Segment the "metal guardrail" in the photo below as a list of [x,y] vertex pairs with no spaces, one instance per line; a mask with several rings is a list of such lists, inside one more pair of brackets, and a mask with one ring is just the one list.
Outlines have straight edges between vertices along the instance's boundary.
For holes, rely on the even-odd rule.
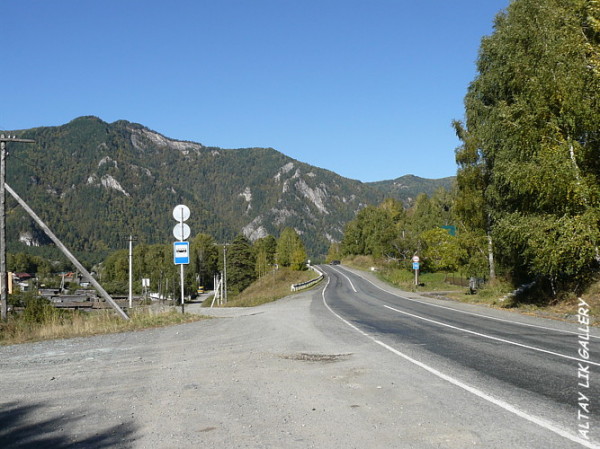
[[317,267],[311,266],[309,267],[314,270],[319,275],[318,277],[302,283],[294,284],[291,285],[291,291],[294,292],[302,289],[311,287],[319,282],[323,279],[324,275],[323,271],[322,273]]

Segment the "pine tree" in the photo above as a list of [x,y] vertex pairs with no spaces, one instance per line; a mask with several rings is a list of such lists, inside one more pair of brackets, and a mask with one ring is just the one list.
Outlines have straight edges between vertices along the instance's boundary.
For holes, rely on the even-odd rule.
[[191,243],[190,248],[191,256],[188,271],[197,285],[195,287],[202,286],[209,288],[212,286],[214,274],[218,272],[218,267],[219,253],[213,237],[207,234],[200,233],[195,236]]
[[233,241],[227,250],[227,285],[229,290],[235,294],[241,292],[246,288],[256,279],[255,268],[255,260],[251,245],[248,239],[240,233]]

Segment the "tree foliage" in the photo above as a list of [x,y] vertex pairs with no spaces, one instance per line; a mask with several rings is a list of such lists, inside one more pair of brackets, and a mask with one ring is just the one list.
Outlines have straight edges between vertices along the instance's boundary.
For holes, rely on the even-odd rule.
[[514,0],[506,10],[496,17],[493,35],[483,39],[477,64],[478,72],[465,97],[466,124],[454,123],[463,144],[457,151],[459,193],[456,208],[463,225],[472,232],[489,233],[494,237],[496,251],[504,265],[518,280],[524,276],[548,279],[554,286],[559,281],[568,283],[589,273],[591,267],[597,267],[600,217],[600,157],[600,3],[593,0]]
[[466,256],[466,251],[461,247],[458,238],[453,236],[446,230],[438,227],[429,230],[422,233],[420,237],[423,247],[422,253],[424,269],[432,271],[438,271],[455,272],[464,264],[464,260]]
[[[430,237],[437,234],[436,229],[447,235],[449,231],[439,228],[452,224],[453,195],[445,189],[438,189],[431,198],[424,193],[417,197],[412,207],[405,211],[401,202],[391,199],[387,199],[378,206],[367,206],[358,212],[356,219],[347,224],[343,238],[338,250],[341,255],[370,255],[378,259],[397,260],[408,262],[415,256],[433,245]],[[454,264],[447,260],[430,264],[429,268],[442,269],[452,268],[458,265],[458,261]]]
[[213,288],[213,275],[219,271],[218,263],[219,259],[219,251],[213,237],[207,234],[199,233],[194,238],[191,243],[190,248],[191,256],[190,261],[189,270],[193,275],[193,280],[196,286],[203,286],[206,288]]
[[284,267],[290,267],[295,270],[302,270],[306,268],[307,255],[302,241],[297,231],[287,226],[282,232],[277,242],[277,263]]
[[345,254],[356,254],[371,255],[378,258],[390,256],[393,252],[392,240],[396,237],[396,226],[398,214],[384,203],[379,206],[368,206],[360,210],[357,215],[356,219],[348,223],[345,229],[344,236],[341,245],[341,251]]
[[233,241],[227,250],[227,285],[229,290],[234,294],[241,292],[247,287],[256,279],[255,264],[255,258],[250,241],[244,236],[240,234]]
[[[289,256],[287,265],[295,269],[305,269],[306,255],[303,244],[296,232],[291,228],[284,232],[278,242],[272,235],[257,240],[254,245],[241,233],[230,244],[225,247],[216,244],[214,238],[208,234],[200,233],[193,238],[190,245],[190,262],[185,269],[185,294],[190,295],[196,292],[197,287],[201,285],[208,289],[213,288],[214,275],[222,272],[225,262],[227,267],[227,289],[234,295],[244,290],[255,280],[274,268],[279,248],[284,248]],[[141,278],[150,278],[150,292],[157,292],[163,297],[179,297],[180,279],[179,267],[173,264],[173,244],[160,244],[148,245],[141,243],[133,246],[133,285],[135,293],[141,293]],[[101,275],[103,283],[107,284],[113,292],[126,293],[129,276],[129,251],[124,249],[112,252],[102,264]],[[226,254],[226,262],[222,259]]]
[[274,264],[276,263],[277,243],[276,239],[271,234],[255,241],[253,245],[256,262],[256,269],[255,267],[256,274],[259,278],[263,276],[274,269]]
[[24,253],[7,253],[7,265],[8,271],[14,272],[31,273],[37,273],[43,275],[47,275],[55,271],[60,271],[65,264],[57,263],[55,267],[52,262],[40,256],[34,256]]

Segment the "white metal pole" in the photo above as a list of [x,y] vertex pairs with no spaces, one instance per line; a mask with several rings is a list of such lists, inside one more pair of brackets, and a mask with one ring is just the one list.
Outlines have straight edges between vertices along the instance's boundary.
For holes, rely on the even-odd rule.
[[220,283],[221,289],[221,293],[219,297],[219,303],[217,304],[221,305],[223,304],[224,294],[224,277],[222,272]]
[[6,252],[6,199],[5,190],[6,168],[6,159],[7,155],[6,146],[6,142],[14,142],[35,143],[35,141],[28,139],[23,139],[9,136],[5,137],[3,133],[0,137],[0,312],[2,321],[8,321],[8,278]]
[[[180,271],[181,293],[181,303],[182,313],[184,313],[184,264],[180,264]],[[181,212],[181,217],[180,221],[181,231],[180,241],[184,241],[185,240],[184,231],[183,226],[184,228],[184,208],[182,207],[180,208]]]
[[5,168],[6,158],[6,147],[4,139],[4,135],[1,135],[0,148],[0,247],[0,299],[1,319],[6,322],[8,318],[8,276],[7,269],[6,246],[6,226],[5,221],[6,217],[5,208],[5,180],[6,172]]
[[129,237],[129,298],[128,296],[129,303],[129,307],[131,310],[132,306],[132,302],[133,294],[132,290],[133,266],[133,250],[132,246],[133,238],[131,234]]
[[181,267],[180,271],[181,285],[181,303],[183,309],[184,303],[184,265],[182,264],[179,266]]
[[223,286],[224,292],[223,297],[224,303],[227,303],[228,298],[227,297],[227,256],[226,258],[227,252],[227,245],[225,245],[224,248],[224,269],[223,278],[224,288]]

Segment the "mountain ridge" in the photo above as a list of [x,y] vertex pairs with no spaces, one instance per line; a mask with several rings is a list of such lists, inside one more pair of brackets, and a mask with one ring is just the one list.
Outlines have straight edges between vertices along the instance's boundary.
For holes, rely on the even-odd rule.
[[454,187],[455,177],[449,177],[433,179],[420,177],[410,174],[408,174],[391,180],[387,180],[371,182],[369,184],[384,193],[387,197],[391,197],[402,201],[406,206],[410,206],[419,194],[426,194],[430,196],[439,188],[443,188],[449,191]]
[[[364,206],[381,202],[388,195],[408,203],[411,195],[402,197],[403,190],[395,180],[367,183],[343,177],[330,170],[315,167],[292,158],[272,148],[249,148],[227,149],[205,146],[200,143],[170,138],[139,124],[123,120],[108,123],[95,116],[82,116],[60,126],[25,129],[9,132],[20,137],[35,139],[35,144],[10,144],[10,159],[7,165],[7,181],[54,230],[69,245],[79,252],[100,253],[122,247],[123,235],[135,234],[145,244],[172,241],[171,229],[175,223],[170,215],[172,208],[179,203],[187,204],[193,212],[189,222],[193,235],[200,232],[211,234],[217,241],[226,242],[241,231],[252,240],[271,234],[276,236],[286,226],[298,230],[312,258],[325,253],[330,243],[341,239],[344,225]],[[20,248],[15,242],[44,245],[47,241],[25,213],[13,206],[7,214],[9,249]]]

